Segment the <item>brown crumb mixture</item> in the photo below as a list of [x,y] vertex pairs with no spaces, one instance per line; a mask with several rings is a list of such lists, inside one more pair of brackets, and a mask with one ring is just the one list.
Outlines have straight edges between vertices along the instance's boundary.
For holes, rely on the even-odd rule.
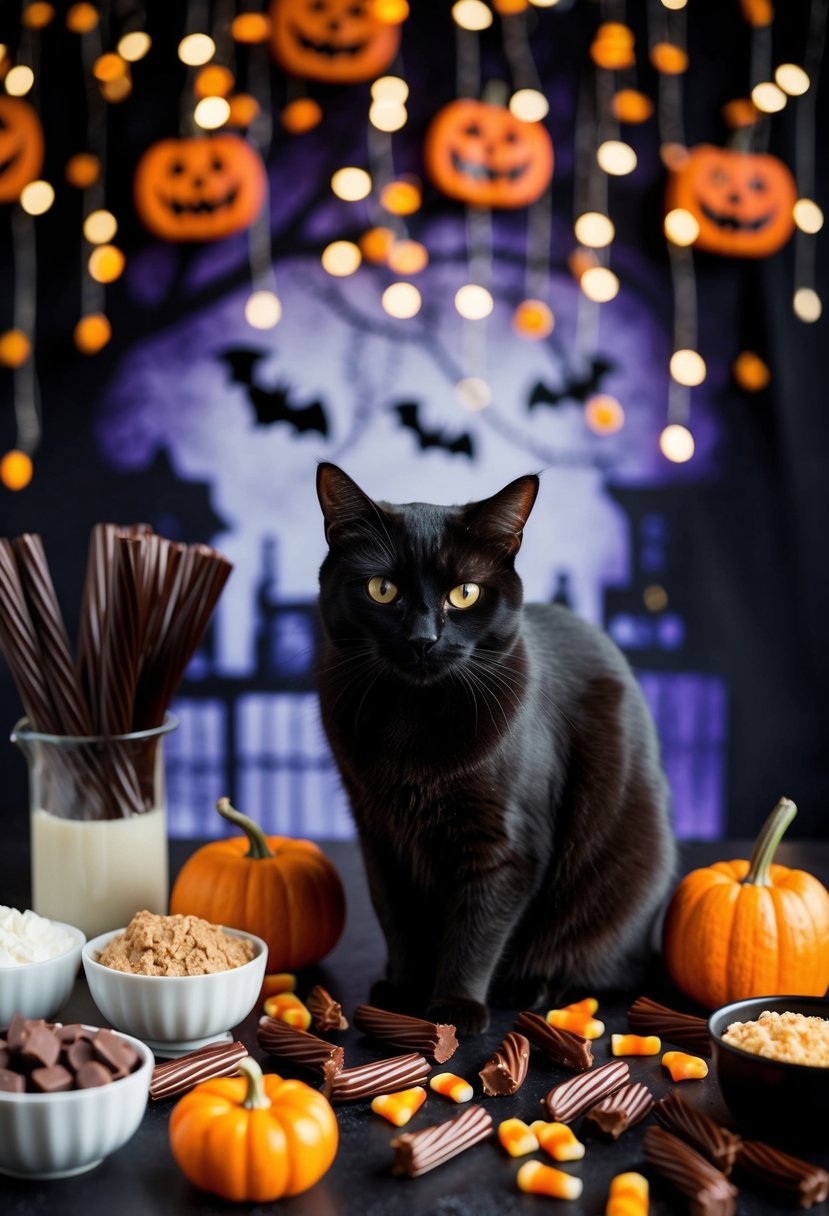
[[145,910],[135,914],[123,934],[113,939],[100,954],[98,960],[101,964],[123,972],[155,976],[194,976],[230,970],[251,961],[254,953],[252,942],[226,934],[221,928],[203,919],[189,915],[159,915]]
[[723,1041],[743,1050],[785,1062],[829,1068],[829,1019],[786,1011],[782,1013],[763,1011],[756,1021],[732,1023],[722,1035]]

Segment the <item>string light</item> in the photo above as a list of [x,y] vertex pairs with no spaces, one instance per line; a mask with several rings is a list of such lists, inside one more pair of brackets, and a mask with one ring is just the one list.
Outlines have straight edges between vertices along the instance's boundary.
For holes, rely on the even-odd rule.
[[209,64],[199,71],[194,84],[195,95],[200,98],[213,97],[220,97],[227,98],[234,86],[235,82],[233,74],[226,66],[217,64]]
[[801,287],[795,291],[793,298],[793,310],[798,319],[807,323],[816,322],[822,314],[822,303],[818,294],[813,288]]
[[390,285],[383,293],[381,299],[382,306],[387,314],[398,319],[410,319],[418,313],[421,307],[422,299],[419,291],[414,285],[406,282],[397,282]]
[[454,386],[454,392],[457,399],[464,408],[471,412],[479,411],[487,407],[492,402],[492,392],[489,384],[483,378],[471,376],[460,379]]
[[409,84],[403,79],[397,76],[388,75],[379,78],[372,83],[370,91],[373,101],[385,101],[403,104],[407,101],[409,94]]
[[683,247],[693,245],[699,234],[699,224],[694,214],[683,208],[675,208],[668,212],[665,217],[663,226],[666,237],[675,245]]
[[687,6],[687,0],[661,0],[661,2],[665,8],[671,11],[679,11],[683,9]]
[[395,179],[385,184],[380,191],[380,202],[382,207],[391,214],[402,216],[413,214],[419,210],[422,202],[422,192],[420,183],[412,177]]
[[300,134],[310,130],[319,124],[322,118],[322,108],[315,100],[307,97],[294,99],[282,111],[280,120],[284,129],[294,134]]
[[665,588],[658,584],[650,584],[643,590],[643,602],[647,610],[653,613],[663,612],[668,604],[668,596]]
[[586,212],[577,218],[574,225],[575,236],[579,243],[590,248],[604,248],[613,241],[615,234],[615,226],[608,216],[598,212]]
[[331,187],[334,194],[339,198],[345,201],[358,201],[368,196],[372,188],[372,181],[368,172],[361,168],[349,166],[336,171],[331,178]]
[[126,61],[132,63],[139,61],[146,56],[152,46],[152,41],[149,35],[143,31],[133,31],[122,36],[118,42],[117,47],[118,54]]
[[373,11],[377,20],[387,24],[400,24],[406,20],[410,10],[407,0],[374,0]]
[[605,140],[597,149],[596,156],[599,166],[607,173],[614,176],[623,176],[633,172],[637,164],[637,157],[633,148],[623,141],[615,140]]
[[78,189],[86,190],[99,179],[101,168],[99,158],[89,153],[78,153],[67,161],[64,172],[68,183]]
[[122,251],[114,245],[106,244],[95,248],[90,255],[88,265],[90,276],[97,282],[106,284],[116,281],[123,271],[126,259]]
[[611,112],[617,120],[631,124],[636,124],[644,122],[653,114],[653,103],[647,95],[635,89],[625,88],[616,93],[613,97],[611,103]]
[[794,204],[793,215],[795,223],[802,232],[812,235],[820,231],[824,222],[824,215],[822,210],[816,202],[807,198],[801,198]]
[[369,121],[377,129],[384,132],[392,133],[401,129],[406,124],[408,117],[407,109],[402,103],[385,99],[373,101],[369,109]]
[[393,242],[387,252],[386,260],[389,267],[394,273],[408,275],[419,273],[428,265],[429,257],[426,247],[420,242],[408,239]]
[[25,96],[31,89],[34,83],[34,73],[31,68],[26,65],[15,65],[8,72],[5,78],[5,88],[7,93],[12,96],[19,97]]
[[549,102],[542,92],[533,88],[522,88],[511,95],[509,102],[509,111],[519,120],[525,122],[536,122],[541,120],[549,113]]
[[766,363],[753,351],[742,351],[734,362],[732,370],[736,381],[744,390],[754,392],[763,390],[769,383],[771,376],[770,370]]
[[0,365],[10,368],[18,368],[24,364],[31,354],[31,342],[28,336],[20,329],[15,328],[6,331],[0,335]]
[[215,55],[216,47],[212,38],[202,33],[195,33],[185,36],[178,45],[178,56],[181,62],[188,66],[194,67],[206,64]]
[[354,273],[360,265],[362,260],[362,255],[358,246],[351,241],[340,240],[331,243],[325,248],[321,256],[322,267],[331,275],[337,277],[345,277]]
[[261,290],[252,293],[247,300],[245,306],[245,318],[251,327],[262,330],[273,328],[278,324],[282,315],[282,303],[274,292],[266,290]]
[[515,310],[512,320],[514,330],[522,337],[533,340],[539,340],[549,335],[554,327],[555,319],[551,309],[543,300],[529,298],[522,301]]
[[85,1],[71,5],[67,12],[65,21],[67,29],[74,33],[81,34],[89,33],[99,25],[99,14],[94,5]]
[[107,317],[102,313],[87,314],[80,318],[75,327],[73,336],[75,345],[80,352],[87,354],[96,354],[111,340],[111,326]]
[[470,31],[482,31],[492,25],[493,19],[492,12],[482,0],[457,0],[451,10],[453,19],[460,28]]
[[26,28],[40,30],[49,25],[55,16],[54,6],[44,0],[34,0],[24,8],[21,18],[22,23]]
[[32,460],[28,454],[18,449],[12,449],[5,454],[0,462],[0,480],[9,490],[18,491],[24,488],[30,483],[33,473]]
[[671,376],[678,383],[687,387],[695,387],[704,382],[707,372],[705,361],[697,351],[691,349],[683,348],[674,352],[671,357],[669,368]]
[[117,53],[106,53],[95,60],[93,67],[93,74],[96,80],[102,83],[111,83],[127,74],[129,70],[127,62]]
[[216,130],[225,124],[230,116],[230,105],[225,97],[210,96],[204,98],[197,103],[194,110],[194,122],[204,130]]
[[366,231],[359,239],[359,246],[363,256],[368,261],[375,264],[382,264],[386,262],[395,238],[394,233],[389,227],[377,226]]
[[116,234],[118,226],[116,218],[109,210],[101,209],[91,212],[84,221],[83,228],[84,235],[89,242],[96,245],[109,243]]
[[255,45],[267,41],[271,32],[271,23],[266,14],[251,12],[237,15],[231,23],[231,35],[236,42],[248,45]]
[[[239,93],[228,98],[229,110],[228,125],[236,126],[243,129],[249,127],[259,114],[261,109],[257,100],[249,94]],[[311,126],[317,124],[312,122]]]
[[775,71],[775,82],[781,90],[790,96],[800,96],[806,93],[810,86],[810,78],[806,71],[798,65],[790,63],[779,64]]
[[787,102],[787,94],[776,84],[769,81],[757,83],[751,90],[751,99],[755,107],[763,113],[776,113],[783,110]]
[[624,424],[624,411],[620,402],[614,397],[608,394],[597,394],[587,400],[584,411],[586,424],[595,434],[612,434],[621,429]]
[[38,180],[28,183],[21,192],[20,204],[24,211],[33,216],[40,216],[49,210],[54,202],[55,192],[51,184],[44,180]]
[[660,434],[659,445],[664,457],[675,463],[685,463],[694,455],[695,445],[691,432],[683,425],[674,423],[666,426]]
[[579,281],[581,289],[586,296],[594,302],[605,303],[615,298],[619,291],[620,286],[618,277],[608,268],[600,266],[587,268],[582,274]]
[[456,309],[461,316],[469,320],[480,320],[490,315],[493,310],[494,302],[492,295],[486,288],[477,284],[466,284],[456,291],[454,300]]

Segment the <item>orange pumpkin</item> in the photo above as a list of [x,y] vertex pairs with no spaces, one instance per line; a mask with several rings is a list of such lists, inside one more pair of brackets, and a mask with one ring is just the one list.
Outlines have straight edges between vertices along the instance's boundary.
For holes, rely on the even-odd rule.
[[540,122],[522,122],[505,107],[475,100],[461,99],[444,106],[434,117],[426,133],[424,147],[424,159],[427,172],[438,189],[450,197],[472,206],[503,209],[523,207],[537,200],[547,188],[553,173],[553,146],[548,132]]
[[247,1056],[238,1065],[243,1076],[200,1082],[176,1104],[169,1119],[170,1148],[180,1169],[195,1186],[231,1201],[264,1203],[302,1193],[319,1180],[333,1162],[338,1146],[338,1127],[332,1108],[322,1094],[299,1080],[284,1080],[276,1074],[263,1075],[255,1060]]
[[217,808],[222,817],[243,829],[244,835],[213,841],[196,850],[181,868],[171,891],[170,912],[195,915],[216,923],[250,932],[263,938],[269,945],[267,972],[292,971],[314,964],[324,957],[338,941],[345,922],[345,898],[342,884],[336,868],[314,842],[277,836],[266,837],[254,821],[232,808],[227,798],[218,799]]
[[134,180],[134,193],[136,209],[145,226],[156,236],[169,241],[208,241],[217,240],[246,229],[259,214],[266,192],[266,175],[260,156],[244,139],[231,133],[188,139],[167,139],[152,145],[143,155],[137,167]]
[[699,145],[691,150],[683,162],[669,177],[666,201],[667,210],[683,208],[691,212],[699,222],[699,234],[694,244],[699,249],[726,256],[763,257],[775,252],[786,243],[794,230],[793,207],[797,197],[795,182],[784,162],[769,154],[744,152],[707,145]]
[[274,57],[283,69],[298,76],[330,83],[347,84],[372,80],[383,73],[396,57],[400,40],[399,25],[385,21],[378,14],[373,0],[271,0],[271,48]]
[[0,202],[13,202],[18,199],[23,188],[41,174],[44,157],[44,139],[41,124],[37,113],[31,105],[15,97],[0,95]]
[[795,804],[785,797],[778,803],[760,833],[750,860],[723,861],[694,871],[681,880],[670,901],[663,930],[663,953],[668,973],[678,989],[708,1010],[744,998],[787,994],[823,995],[829,985],[829,891],[811,874],[772,863],[773,854],[796,811]]

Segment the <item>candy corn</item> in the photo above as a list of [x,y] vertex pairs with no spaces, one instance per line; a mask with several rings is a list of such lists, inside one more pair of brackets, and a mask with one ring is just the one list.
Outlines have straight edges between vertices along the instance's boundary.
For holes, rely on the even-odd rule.
[[586,997],[579,1001],[568,1004],[560,1008],[570,1012],[580,1012],[587,1016],[591,1016],[595,1014],[598,1008],[599,1003],[597,999],[592,997]]
[[555,1160],[561,1162],[565,1161],[578,1160],[584,1157],[585,1147],[577,1138],[568,1125],[560,1122],[547,1122],[539,1120],[530,1124],[530,1130],[536,1137],[541,1148]]
[[641,1174],[634,1172],[627,1172],[615,1176],[610,1183],[607,1205],[605,1211],[605,1216],[647,1216],[649,1209],[649,1181]]
[[588,1039],[595,1039],[601,1036],[605,1030],[605,1024],[581,1010],[567,1009],[550,1009],[546,1015],[546,1022],[554,1027],[568,1031]]
[[371,1108],[373,1112],[383,1117],[393,1124],[398,1127],[405,1125],[423,1104],[427,1097],[427,1091],[421,1085],[400,1091],[376,1096],[371,1103]]
[[498,1136],[501,1144],[512,1157],[522,1156],[537,1150],[540,1144],[526,1123],[516,1118],[511,1118],[501,1122],[498,1127]]
[[443,1096],[448,1097],[457,1103],[469,1102],[473,1095],[473,1088],[465,1079],[448,1072],[433,1075],[429,1081],[430,1088]]
[[670,1071],[672,1080],[676,1082],[688,1079],[701,1079],[708,1075],[708,1066],[705,1060],[700,1057],[692,1055],[679,1051],[668,1051],[663,1054],[661,1063]]
[[611,1048],[613,1056],[633,1055],[646,1056],[658,1054],[661,1049],[661,1039],[656,1035],[643,1036],[632,1034],[611,1034]]
[[268,973],[264,977],[259,997],[263,1000],[279,993],[295,991],[297,979],[293,973]]
[[583,1188],[582,1180],[557,1169],[534,1160],[526,1162],[520,1167],[516,1179],[518,1187],[522,1192],[545,1195],[563,1199],[575,1199],[581,1196]]
[[282,1021],[300,1030],[308,1030],[311,1023],[311,1016],[310,1012],[300,999],[293,992],[282,992],[269,997],[263,1004],[264,1013],[271,1017]]

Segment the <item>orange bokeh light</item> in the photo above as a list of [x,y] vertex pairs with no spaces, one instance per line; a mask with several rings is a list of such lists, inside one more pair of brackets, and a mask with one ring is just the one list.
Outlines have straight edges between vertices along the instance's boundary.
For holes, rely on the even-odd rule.
[[28,336],[20,329],[9,329],[0,335],[0,365],[11,368],[18,368],[31,356],[31,342]]
[[367,230],[360,238],[358,244],[365,260],[375,264],[382,264],[386,262],[389,251],[395,239],[394,233],[390,228],[379,226]]
[[760,115],[750,98],[736,98],[722,105],[721,113],[725,124],[731,129],[738,129],[752,126],[757,122]]
[[734,362],[732,370],[735,380],[740,387],[747,391],[755,392],[760,391],[769,384],[771,377],[770,369],[767,365],[754,351],[742,351]]
[[620,430],[624,423],[624,410],[617,399],[607,394],[598,394],[588,399],[585,405],[585,419],[589,428],[597,434],[610,434]]
[[688,67],[688,56],[686,51],[678,45],[667,42],[658,42],[651,48],[650,59],[653,66],[657,71],[666,75],[676,75],[684,73]]
[[69,159],[66,164],[64,172],[67,183],[79,189],[85,189],[91,186],[100,178],[100,163],[97,157],[90,153],[79,153]]
[[611,112],[619,121],[631,124],[637,124],[646,121],[651,115],[653,111],[653,103],[647,95],[635,89],[629,88],[621,90],[615,94],[611,102]]
[[116,53],[108,52],[97,58],[93,66],[93,74],[100,83],[107,84],[129,75],[129,68],[126,60]]
[[296,99],[288,104],[282,112],[280,120],[283,128],[293,134],[302,134],[316,127],[322,119],[322,109],[316,101],[308,97],[304,97]]
[[428,253],[424,245],[414,240],[401,240],[392,242],[387,255],[387,262],[389,266],[395,273],[403,275],[410,275],[418,273],[428,265],[429,259]]
[[226,66],[218,64],[210,64],[199,70],[194,83],[194,93],[198,98],[202,98],[214,96],[225,97],[231,92],[235,82],[233,74]]
[[260,110],[259,104],[255,98],[249,94],[239,93],[228,98],[230,109],[227,125],[242,128],[247,128],[259,114]]
[[98,26],[99,16],[97,9],[91,3],[81,2],[72,5],[67,12],[65,20],[66,27],[72,32],[82,34],[90,32]]
[[77,323],[74,330],[74,342],[78,350],[86,354],[94,354],[101,350],[109,341],[111,337],[111,326],[107,317],[101,313],[84,315]]
[[25,7],[21,16],[22,25],[30,29],[42,29],[49,25],[55,16],[55,10],[52,4],[36,0]]
[[33,469],[31,458],[24,452],[17,449],[12,449],[5,454],[0,462],[0,480],[10,490],[17,491],[26,487],[32,479]]
[[235,41],[245,44],[257,44],[265,42],[270,35],[271,25],[269,18],[265,14],[252,12],[237,15],[231,23],[231,35]]
[[514,330],[521,336],[533,340],[539,340],[547,336],[554,329],[554,319],[552,311],[544,301],[536,299],[525,299],[518,305],[513,314],[512,322]]
[[125,265],[125,255],[118,247],[110,244],[105,244],[94,249],[90,255],[88,264],[90,275],[99,283],[110,283],[116,281],[122,273]]
[[399,178],[391,181],[384,185],[380,193],[380,202],[382,207],[392,214],[403,216],[413,214],[419,210],[422,200],[422,191],[419,181],[413,178]]

